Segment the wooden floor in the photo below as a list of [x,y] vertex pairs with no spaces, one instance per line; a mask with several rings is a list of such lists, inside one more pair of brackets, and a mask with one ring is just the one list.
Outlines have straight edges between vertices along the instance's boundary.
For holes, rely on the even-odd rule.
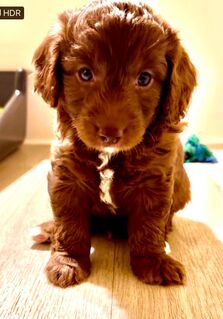
[[[194,319],[223,319],[223,245],[222,241],[223,219],[223,189],[219,175],[223,172],[221,163],[211,166],[191,164],[186,166],[192,181],[192,189],[193,199],[191,204],[175,218],[175,229],[170,238],[169,243],[172,255],[183,263],[187,270],[187,285],[179,287],[170,287],[148,286],[138,281],[133,275],[129,266],[129,253],[126,241],[112,241],[103,237],[97,237],[92,239],[92,273],[88,280],[80,285],[64,289],[54,287],[48,283],[44,273],[44,267],[50,255],[49,246],[33,244],[30,238],[29,229],[33,226],[52,217],[47,193],[46,176],[49,165],[47,160],[43,161],[48,155],[48,148],[34,147],[30,148],[26,146],[0,164],[0,182],[2,191],[0,197],[0,221],[1,225],[0,238],[0,319],[150,319]],[[38,163],[42,161],[30,171],[17,179],[19,175]]]
[[50,145],[22,145],[17,151],[13,153],[4,160],[0,161],[0,191],[11,183],[27,171],[32,168],[42,160],[49,158],[50,150]]

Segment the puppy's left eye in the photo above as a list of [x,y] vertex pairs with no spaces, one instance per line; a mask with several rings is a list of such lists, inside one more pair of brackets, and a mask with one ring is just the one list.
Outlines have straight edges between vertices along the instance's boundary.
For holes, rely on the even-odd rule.
[[152,77],[150,73],[146,71],[144,71],[140,73],[137,79],[137,85],[143,87],[148,86],[150,83],[152,79]]
[[91,81],[93,78],[93,74],[90,68],[84,67],[82,68],[78,71],[78,75],[81,80],[84,81]]

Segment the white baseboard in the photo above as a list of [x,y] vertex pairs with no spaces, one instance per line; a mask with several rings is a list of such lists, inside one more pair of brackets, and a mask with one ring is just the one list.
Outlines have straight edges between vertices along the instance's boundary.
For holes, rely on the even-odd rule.
[[51,139],[25,139],[24,144],[29,145],[52,145],[50,144],[54,141]]

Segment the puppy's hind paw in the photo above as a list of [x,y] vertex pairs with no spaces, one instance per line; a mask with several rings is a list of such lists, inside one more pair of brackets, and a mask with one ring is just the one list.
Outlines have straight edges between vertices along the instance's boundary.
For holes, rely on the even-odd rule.
[[54,221],[48,221],[30,229],[30,235],[33,241],[34,241],[37,243],[48,243],[52,242],[52,239],[54,227]]
[[45,243],[50,242],[50,235],[46,232],[39,226],[38,226],[31,228],[30,233],[30,235],[33,241],[35,241],[37,243]]

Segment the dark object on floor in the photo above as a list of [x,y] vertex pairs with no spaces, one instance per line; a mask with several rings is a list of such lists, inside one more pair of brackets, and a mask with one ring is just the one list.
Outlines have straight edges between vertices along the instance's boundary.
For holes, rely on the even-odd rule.
[[22,69],[18,69],[17,71],[0,71],[0,160],[18,148],[24,140],[26,132],[26,111],[27,113],[26,104],[26,80],[27,76],[26,71]]
[[198,162],[217,163],[217,160],[213,154],[208,148],[208,147],[203,144],[201,144],[197,136],[195,135],[191,135],[193,136],[190,136],[185,144],[184,148],[185,154],[185,163]]

